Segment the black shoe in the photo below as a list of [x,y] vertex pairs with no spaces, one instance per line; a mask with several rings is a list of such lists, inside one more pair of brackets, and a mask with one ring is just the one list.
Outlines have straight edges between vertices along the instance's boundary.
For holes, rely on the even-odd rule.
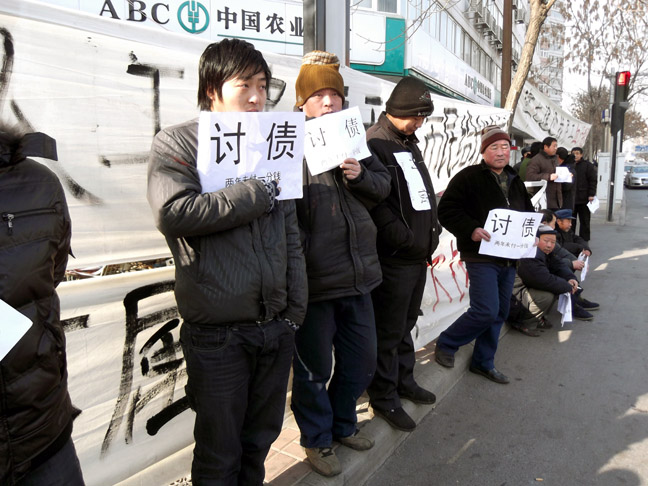
[[599,310],[601,306],[597,303],[589,301],[588,300],[581,297],[577,300],[577,304],[583,308],[587,311],[592,311]]
[[404,398],[418,404],[433,404],[436,402],[436,398],[435,394],[417,385],[414,389],[410,390],[399,390],[398,393],[400,398]]
[[538,324],[537,328],[541,330],[544,330],[553,328],[553,324],[550,322],[544,317],[544,316],[540,318],[542,323]]
[[435,361],[441,365],[448,368],[454,368],[454,360],[455,362],[454,356],[447,353],[440,349],[437,344],[435,348]]
[[488,370],[484,370],[476,366],[471,365],[469,368],[469,371],[483,376],[494,382],[501,384],[508,384],[510,381],[508,377],[500,372],[495,368]]
[[381,417],[390,425],[394,428],[402,431],[409,432],[415,429],[416,424],[413,420],[402,407],[388,410],[373,407],[374,414]]
[[589,321],[593,320],[593,315],[584,309],[579,305],[574,305],[572,311],[572,317],[579,320],[585,321]]
[[533,337],[539,337],[540,335],[539,331],[535,329],[528,328],[521,324],[511,324],[511,327],[516,330],[528,336]]

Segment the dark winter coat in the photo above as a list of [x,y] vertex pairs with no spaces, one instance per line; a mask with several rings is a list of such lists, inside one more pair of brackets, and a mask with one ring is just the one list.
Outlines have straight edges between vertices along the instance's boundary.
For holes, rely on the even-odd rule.
[[506,165],[503,170],[507,175],[509,184],[508,197],[505,197],[492,172],[483,160],[480,164],[466,167],[453,177],[439,202],[438,211],[439,222],[456,237],[458,249],[463,260],[482,261],[493,261],[505,264],[512,262],[506,259],[479,254],[480,242],[476,242],[471,239],[471,235],[476,228],[484,228],[488,214],[491,209],[502,208],[533,213],[534,209],[525,186],[513,168]]
[[588,244],[586,240],[581,237],[570,231],[563,231],[556,224],[557,238],[557,243],[561,245],[564,249],[570,252],[575,256],[579,256],[582,251],[585,250],[591,251]]
[[359,177],[349,182],[338,167],[314,176],[310,174],[304,162],[303,198],[296,201],[297,211],[308,276],[309,302],[315,302],[368,293],[383,280],[376,248],[376,228],[368,211],[388,196],[390,187],[390,177],[385,167],[373,157],[361,160],[362,171]]
[[56,160],[55,141],[38,132],[26,135],[18,142],[17,138],[5,139],[3,130],[0,145],[0,212],[2,216],[0,230],[0,298],[32,321],[33,325],[0,363],[0,485],[12,485],[20,478],[54,455],[69,439],[72,428],[73,409],[68,392],[65,337],[60,320],[60,307],[55,288],[64,278],[70,245],[71,225],[63,189],[56,175],[46,167],[25,156],[37,156]]
[[237,323],[248,323],[282,317],[300,324],[305,316],[307,291],[304,261],[300,243],[294,201],[281,201],[269,214],[270,197],[262,181],[257,179],[240,182],[220,190],[203,194],[196,166],[198,143],[198,119],[159,131],[153,142],[148,169],[148,199],[158,228],[165,237],[174,258],[176,270],[175,297],[181,317],[189,322],[213,326]]
[[577,178],[575,168],[575,162],[573,156],[569,155],[562,164],[559,165],[562,167],[566,167],[572,175],[572,183],[562,183],[561,185],[563,205],[562,208],[574,210],[574,205],[576,190]]
[[547,255],[539,249],[537,249],[535,258],[524,258],[519,260],[517,272],[524,285],[528,288],[546,291],[558,295],[563,293],[572,291],[572,287],[568,280],[572,279],[576,280],[575,275],[569,269],[565,262],[556,256],[553,252]]
[[527,166],[526,175],[526,181],[538,181],[543,180],[547,181],[547,187],[546,191],[547,201],[547,207],[551,209],[562,208],[563,202],[561,183],[557,183],[550,180],[550,176],[556,172],[557,160],[557,155],[549,156],[543,150],[533,157]]
[[[383,112],[376,123],[367,132],[368,146],[377,159],[385,165],[391,177],[391,191],[387,199],[370,211],[378,230],[377,247],[381,261],[406,264],[431,262],[433,253],[438,245],[441,227],[437,220],[437,207],[435,193],[429,173],[417,144],[418,140],[415,135],[406,135],[395,127]],[[419,211],[413,208],[407,181],[401,167],[393,154],[401,152],[410,152],[424,183],[431,209]]]
[[574,168],[576,176],[575,193],[575,204],[587,204],[589,201],[589,197],[593,197],[596,195],[597,187],[597,169],[593,164],[588,161],[582,159],[574,164]]

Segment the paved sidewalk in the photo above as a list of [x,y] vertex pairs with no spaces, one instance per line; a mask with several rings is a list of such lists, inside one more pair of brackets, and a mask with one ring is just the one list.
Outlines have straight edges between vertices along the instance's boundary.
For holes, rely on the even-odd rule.
[[[303,449],[299,444],[299,431],[292,414],[287,414],[281,435],[273,445],[266,461],[266,481],[273,486],[311,485],[362,485],[407,437],[408,433],[395,430],[380,418],[374,418],[365,393],[358,402],[358,422],[361,429],[376,441],[376,445],[370,451],[358,452],[334,442],[334,448],[344,470],[340,475],[330,478],[326,478],[312,471],[308,463]],[[431,343],[417,352],[417,361],[415,373],[418,384],[434,392],[439,402],[461,378],[467,370],[469,360],[472,353],[472,345],[465,346],[455,355],[456,363],[453,369],[442,368],[434,360],[434,343]],[[435,407],[431,405],[418,405],[403,399],[403,407],[418,424]],[[505,325],[500,336],[505,335],[508,329]]]
[[[377,443],[370,451],[360,452],[334,443],[334,447],[342,466],[343,472],[339,475],[332,478],[326,478],[312,471],[306,459],[303,448],[299,444],[299,431],[288,405],[282,433],[273,446],[266,462],[266,481],[273,486],[290,486],[294,485],[315,486],[323,485],[330,486],[346,485],[355,486],[365,483],[408,436],[408,433],[395,430],[380,418],[374,418],[365,393],[359,402],[358,407],[359,427]],[[433,353],[434,343],[431,343],[417,352],[417,360],[415,375],[418,383],[436,394],[438,403],[462,377],[467,370],[470,357],[472,353],[472,344],[462,347],[455,356],[455,368],[449,369],[443,368],[435,362]],[[428,405],[416,405],[403,399],[403,407],[418,424],[435,407]],[[602,210],[592,217],[592,230],[598,225],[624,225],[626,205],[624,203],[613,223],[606,222]],[[502,329],[500,340],[510,329],[506,324]]]

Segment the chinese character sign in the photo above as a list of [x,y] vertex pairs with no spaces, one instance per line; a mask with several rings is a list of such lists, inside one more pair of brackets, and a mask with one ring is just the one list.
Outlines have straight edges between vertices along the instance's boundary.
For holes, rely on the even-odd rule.
[[413,209],[417,211],[426,210],[431,210],[429,196],[422,177],[413,159],[411,152],[399,152],[394,154],[395,159],[403,171],[407,184]]
[[203,192],[212,192],[249,179],[276,180],[282,189],[278,199],[293,199],[302,197],[302,172],[304,137],[304,114],[295,112],[249,113],[229,112],[225,113],[209,112],[200,113],[197,165]]
[[347,158],[353,158],[360,160],[371,155],[367,146],[365,131],[358,106],[346,110],[312,119],[305,123],[305,129],[304,152],[310,173],[316,175],[327,171],[338,166]]
[[536,253],[535,240],[537,231],[541,221],[541,214],[535,213],[520,212],[506,209],[494,209],[489,212],[484,228],[490,234],[491,238],[489,242],[482,239],[479,253],[499,257],[511,259],[530,258],[534,257]]

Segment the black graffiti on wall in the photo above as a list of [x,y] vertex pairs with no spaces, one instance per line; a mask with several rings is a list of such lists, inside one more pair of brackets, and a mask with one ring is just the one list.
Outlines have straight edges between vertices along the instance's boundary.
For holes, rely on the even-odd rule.
[[[173,281],[166,281],[140,287],[128,293],[124,298],[125,318],[125,339],[122,357],[121,379],[114,410],[101,447],[101,457],[105,456],[124,422],[124,441],[128,444],[132,443],[135,420],[147,405],[157,398],[163,397],[163,406],[146,421],[146,430],[149,435],[155,435],[164,425],[190,407],[186,395],[176,399],[176,389],[186,382],[186,371],[179,341],[173,336],[179,325],[179,318],[177,307],[169,307],[146,314],[140,311],[140,307],[150,298],[167,294],[172,300]],[[152,328],[157,328],[141,346],[137,349],[138,336]],[[141,383],[133,390],[136,371],[140,372]],[[135,365],[139,359],[139,368]]]
[[[12,34],[6,29],[0,26],[0,37],[2,41],[3,50],[0,77],[0,117],[7,122],[8,114],[4,104],[9,103],[9,110],[15,118],[20,129],[26,132],[33,132],[37,131],[35,127],[29,121],[16,101],[12,99],[8,99],[8,95],[11,78],[13,71],[15,52]],[[51,166],[68,189],[75,198],[91,204],[101,204],[102,200],[86,189],[81,186],[63,167],[59,161],[51,161]]]

